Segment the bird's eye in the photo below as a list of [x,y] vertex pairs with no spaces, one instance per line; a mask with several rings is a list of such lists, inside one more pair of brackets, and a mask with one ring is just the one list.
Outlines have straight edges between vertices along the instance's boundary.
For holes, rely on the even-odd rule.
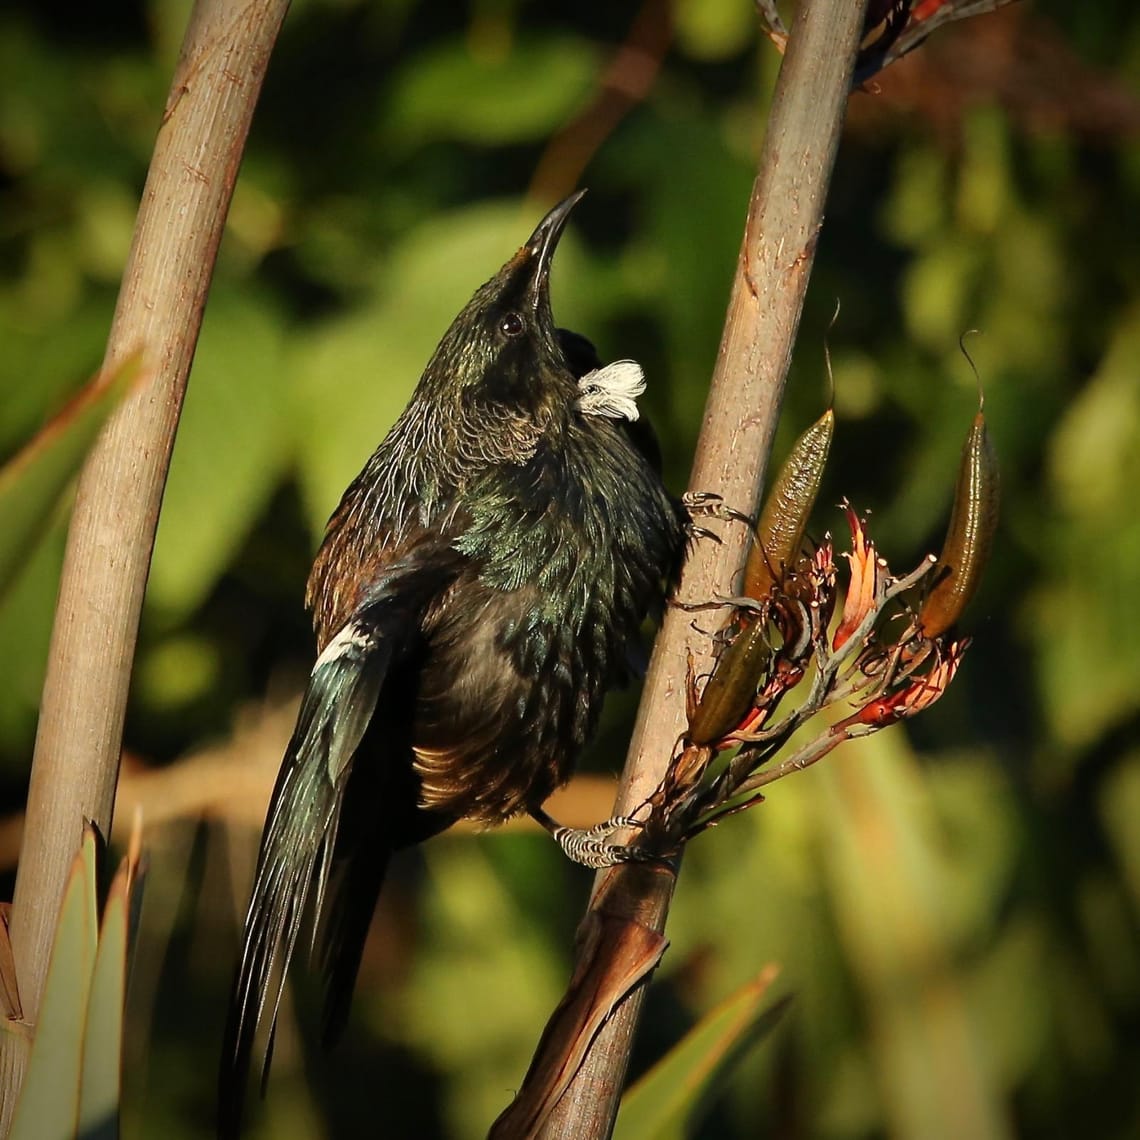
[[524,330],[524,323],[522,318],[517,312],[508,312],[501,320],[499,326],[499,330],[505,337],[512,338],[520,336]]

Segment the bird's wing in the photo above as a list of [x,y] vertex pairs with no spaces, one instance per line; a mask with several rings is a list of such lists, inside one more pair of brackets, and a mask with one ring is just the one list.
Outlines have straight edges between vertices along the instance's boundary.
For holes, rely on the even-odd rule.
[[418,542],[385,566],[383,576],[371,585],[364,603],[325,647],[313,667],[273,793],[264,830],[225,1036],[219,1092],[219,1136],[237,1136],[247,1075],[259,1027],[267,1021],[271,1029],[262,1075],[266,1072],[285,975],[297,941],[310,888],[315,884],[315,913],[319,914],[327,885],[343,799],[354,756],[392,671],[414,646],[425,610],[453,582],[460,556],[442,539]]

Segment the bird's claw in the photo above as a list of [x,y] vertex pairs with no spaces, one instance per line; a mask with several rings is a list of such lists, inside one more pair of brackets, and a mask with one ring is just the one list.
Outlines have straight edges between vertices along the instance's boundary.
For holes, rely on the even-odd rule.
[[587,829],[575,829],[565,828],[561,830],[570,831],[577,830],[583,837],[593,840],[607,840],[617,831],[624,829],[640,829],[644,826],[643,822],[632,817],[618,815]]
[[658,857],[636,845],[606,843],[602,840],[588,838],[589,832],[570,828],[559,828],[553,836],[564,852],[572,861],[592,869],[601,869],[632,862],[658,862]]
[[690,515],[705,515],[724,521],[742,522],[750,526],[755,525],[753,519],[748,515],[725,504],[721,495],[713,492],[697,492],[689,491],[682,496],[682,503]]
[[693,539],[709,539],[718,544],[723,543],[720,536],[707,528],[698,525],[690,521],[686,529],[689,536]]
[[560,825],[541,809],[530,809],[534,819],[547,829],[566,855],[574,862],[593,869],[600,869],[630,862],[655,862],[660,860],[646,849],[636,845],[608,842],[615,832],[625,829],[642,829],[645,822],[629,816],[615,816],[589,828],[581,829]]

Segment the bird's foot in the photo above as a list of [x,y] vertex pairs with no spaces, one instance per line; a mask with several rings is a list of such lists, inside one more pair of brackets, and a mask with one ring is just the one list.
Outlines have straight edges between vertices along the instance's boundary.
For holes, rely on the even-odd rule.
[[540,808],[532,808],[530,813],[551,835],[571,860],[592,869],[600,869],[631,862],[656,862],[658,858],[640,846],[608,842],[614,834],[622,829],[642,827],[642,822],[627,816],[617,816],[584,830],[561,825]]
[[723,541],[718,534],[708,528],[698,525],[690,519],[685,529],[690,539],[695,541],[702,539],[707,539],[719,544]]
[[601,869],[632,862],[657,862],[657,857],[635,845],[609,843],[602,840],[588,838],[588,832],[562,826],[552,833],[557,843],[571,860],[583,866],[593,869]]
[[615,816],[587,829],[572,829],[562,828],[566,830],[577,831],[585,838],[592,840],[606,840],[612,837],[615,832],[624,829],[640,829],[643,825],[641,821],[629,816]]
[[682,497],[682,503],[690,515],[694,517],[699,515],[713,518],[727,522],[740,522],[754,527],[754,520],[748,515],[725,504],[721,495],[713,492],[700,492],[688,491]]

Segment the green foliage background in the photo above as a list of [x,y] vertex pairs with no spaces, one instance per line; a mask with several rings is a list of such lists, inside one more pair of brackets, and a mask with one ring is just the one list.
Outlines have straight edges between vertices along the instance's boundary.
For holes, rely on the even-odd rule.
[[[747,1059],[697,1135],[713,1137],[1125,1137],[1140,1134],[1140,620],[1140,521],[1132,497],[1140,476],[1140,13],[1123,1],[1084,6],[1041,0],[941,35],[908,74],[854,98],[780,432],[785,445],[822,407],[822,333],[838,295],[844,312],[832,336],[839,429],[824,505],[845,496],[874,512],[875,537],[899,569],[938,544],[976,394],[956,341],[966,327],[984,330],[973,344],[1003,472],[1003,519],[992,567],[967,623],[977,641],[955,686],[937,710],[773,788],[767,805],[699,840],[687,859],[635,1067],[648,1066],[705,1010],[774,959],[796,1003],[778,1033]],[[231,734],[238,709],[294,683],[311,661],[302,582],[327,514],[403,404],[435,341],[461,304],[522,240],[547,202],[522,198],[554,135],[592,103],[602,71],[635,14],[621,5],[482,0],[450,7],[407,0],[297,0],[286,23],[251,135],[194,368],[156,549],[125,746],[157,767]],[[309,991],[299,991],[300,1037],[283,1030],[260,1136],[479,1137],[518,1084],[546,1014],[560,995],[588,879],[539,835],[446,836],[399,864],[384,902],[348,1042],[328,1061],[315,1054]],[[27,2],[0,5],[0,454],[11,453],[99,363],[152,142],[190,5],[133,0],[66,14]],[[581,182],[591,188],[559,253],[554,285],[558,320],[589,334],[605,356],[642,360],[673,487],[685,485],[777,60],[745,0],[676,0],[673,39],[656,86],[591,156]],[[155,829],[128,1048],[128,1135],[207,1136],[225,990],[256,833],[246,825],[186,819]],[[54,518],[0,611],[0,786],[10,811],[23,801],[66,519]],[[611,772],[620,763],[635,696],[616,695],[587,768]],[[543,193],[571,191],[549,164]],[[838,511],[823,509],[816,530],[839,527]]]

